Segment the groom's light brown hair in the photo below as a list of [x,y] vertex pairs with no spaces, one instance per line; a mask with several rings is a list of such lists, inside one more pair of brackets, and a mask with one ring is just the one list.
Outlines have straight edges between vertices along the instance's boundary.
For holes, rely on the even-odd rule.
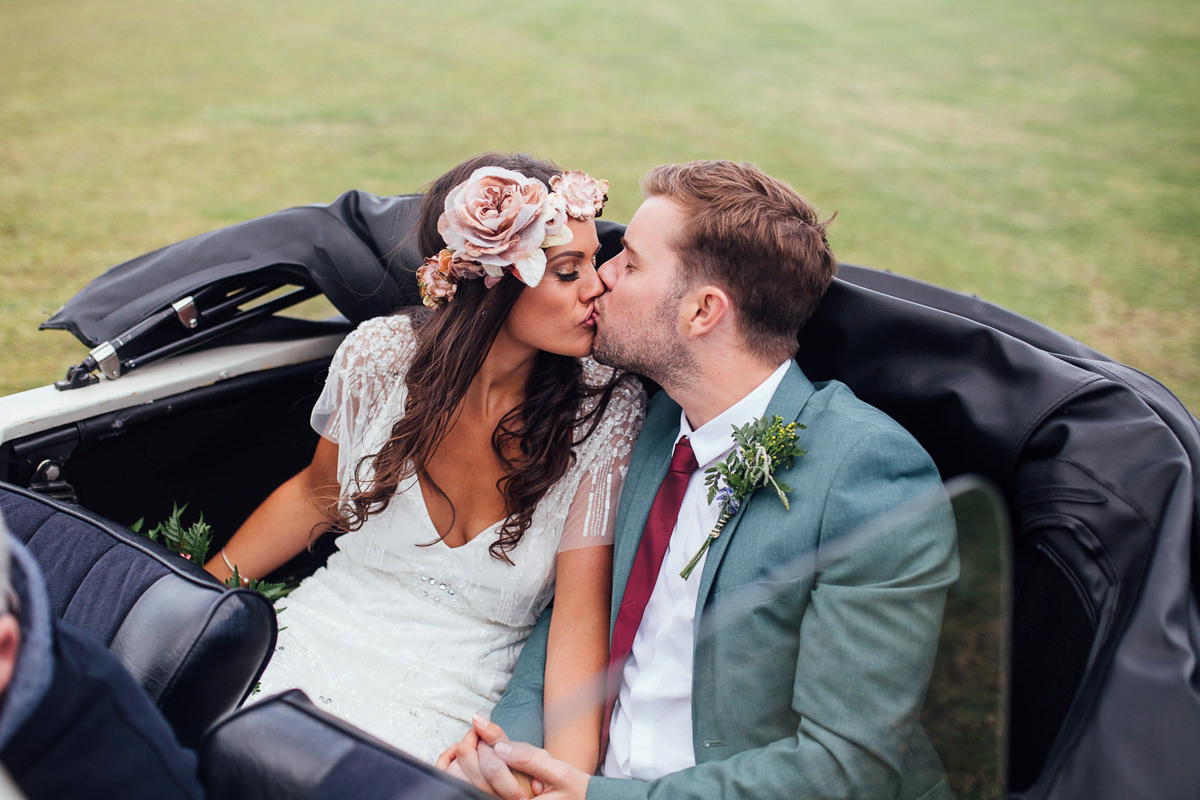
[[826,238],[826,226],[832,219],[821,221],[815,209],[789,185],[766,174],[751,164],[709,160],[658,166],[642,178],[642,192],[648,197],[662,196],[671,199],[684,210],[687,218],[683,234],[671,244],[680,259],[683,283],[689,287],[710,283],[723,289],[731,298],[746,346],[764,359],[780,361],[794,356],[797,333],[811,316],[839,267]]

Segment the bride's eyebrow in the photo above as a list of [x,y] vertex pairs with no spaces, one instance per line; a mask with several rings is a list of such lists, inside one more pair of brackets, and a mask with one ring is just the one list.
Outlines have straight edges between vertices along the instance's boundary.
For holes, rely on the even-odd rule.
[[580,251],[563,251],[550,258],[546,265],[552,264],[557,261],[564,258],[577,258],[581,259],[584,258],[584,254]]

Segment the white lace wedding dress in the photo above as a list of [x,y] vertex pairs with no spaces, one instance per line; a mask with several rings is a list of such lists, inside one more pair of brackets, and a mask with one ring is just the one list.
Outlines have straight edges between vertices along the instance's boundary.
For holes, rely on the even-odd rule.
[[[502,694],[523,641],[553,594],[556,553],[565,548],[610,543],[620,485],[644,413],[644,396],[637,386],[619,386],[598,428],[576,451],[576,464],[542,499],[521,542],[509,555],[514,566],[492,557],[489,550],[499,523],[454,549],[438,541],[415,478],[404,482],[385,511],[371,516],[359,530],[341,536],[327,563],[278,604],[280,631],[277,648],[261,681],[261,696],[298,686],[319,706],[428,762],[468,730],[473,712],[488,712]],[[394,316],[367,321],[346,338],[333,360],[326,386],[313,411],[313,427],[339,446],[339,479],[344,498],[358,460],[379,451],[394,420],[402,413],[406,394],[403,378],[416,342],[407,316]],[[585,375],[592,384],[607,380],[610,370],[585,360]]]

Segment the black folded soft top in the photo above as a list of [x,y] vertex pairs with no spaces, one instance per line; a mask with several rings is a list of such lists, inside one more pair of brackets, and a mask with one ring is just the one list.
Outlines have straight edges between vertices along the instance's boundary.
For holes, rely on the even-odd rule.
[[137,325],[185,298],[204,294],[222,299],[250,287],[290,285],[314,289],[324,294],[351,322],[391,312],[401,306],[420,303],[413,272],[421,260],[414,241],[407,236],[419,211],[420,195],[385,197],[350,190],[329,204],[296,207],[187,239],[114,266],[91,282],[44,323],[41,328],[68,330],[89,347],[118,338]]

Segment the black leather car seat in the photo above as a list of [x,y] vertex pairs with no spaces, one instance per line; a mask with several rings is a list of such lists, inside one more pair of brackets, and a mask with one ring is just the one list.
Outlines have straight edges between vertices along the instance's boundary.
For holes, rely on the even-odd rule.
[[216,723],[205,738],[200,751],[200,776],[210,800],[477,800],[489,797],[316,707],[301,690],[292,689],[245,706]]
[[53,613],[107,645],[159,707],[184,746],[195,748],[212,722],[235,707],[251,692],[274,648],[277,628],[274,610],[263,596],[250,590],[225,588],[200,568],[140,535],[76,507],[0,482],[0,508],[12,533],[24,542],[43,570]]

